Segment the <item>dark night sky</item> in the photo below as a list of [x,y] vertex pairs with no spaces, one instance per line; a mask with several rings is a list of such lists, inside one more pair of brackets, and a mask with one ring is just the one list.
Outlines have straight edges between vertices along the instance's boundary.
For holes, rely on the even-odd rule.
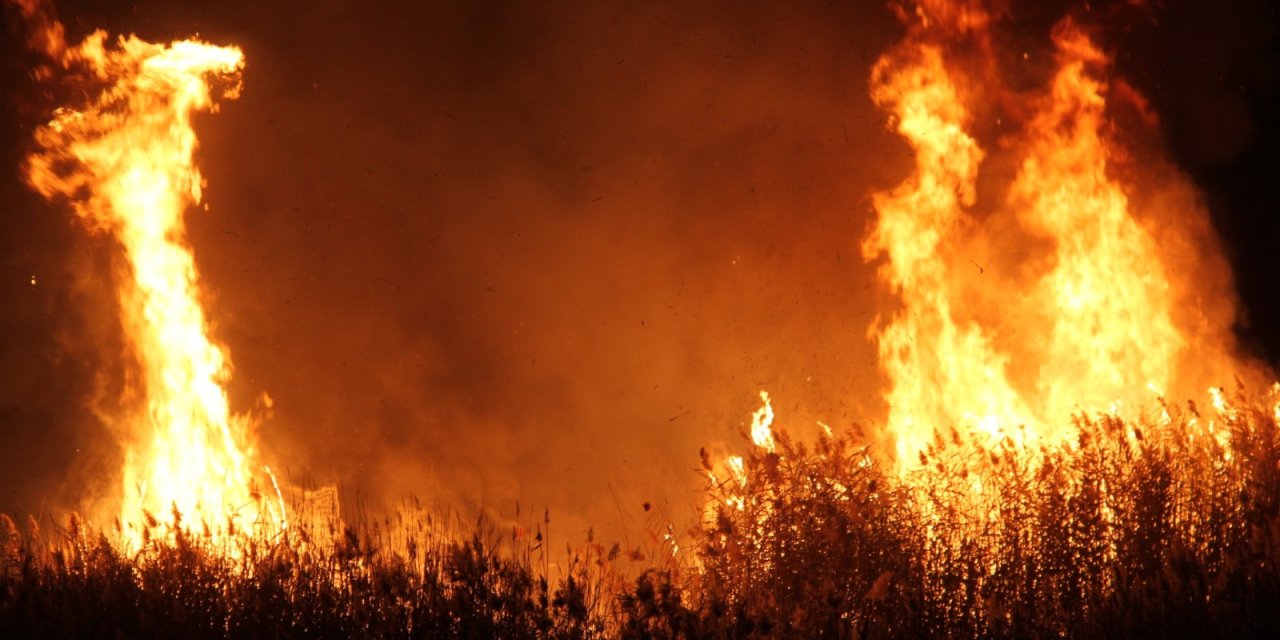
[[[198,122],[208,210],[189,215],[189,238],[202,273],[215,333],[234,361],[233,403],[243,410],[264,390],[276,400],[275,416],[260,426],[265,455],[297,481],[334,482],[379,500],[413,493],[459,504],[485,503],[506,513],[513,500],[607,527],[623,518],[643,522],[640,501],[650,499],[679,519],[693,507],[698,447],[741,447],[737,434],[762,387],[774,393],[783,425],[875,423],[881,383],[865,333],[879,303],[858,247],[870,211],[869,194],[900,181],[911,159],[867,99],[867,70],[902,31],[880,2],[680,3],[395,2],[381,3],[139,2],[122,11],[112,3],[78,2],[58,6],[73,38],[96,27],[162,41],[190,35],[243,47],[247,58],[243,96]],[[47,205],[23,186],[18,168],[43,105],[10,12],[5,15],[0,176],[0,510],[21,513],[70,504],[114,468],[113,454],[90,406],[113,393],[121,346],[110,294],[111,244],[85,235],[64,207]],[[1273,360],[1280,354],[1280,303],[1268,289],[1280,274],[1277,177],[1275,14],[1265,1],[1169,3],[1110,35],[1120,71],[1149,97],[1162,119],[1170,154],[1204,189],[1233,261],[1250,320],[1241,337]],[[1035,36],[1062,11],[1013,5],[1018,26]]]

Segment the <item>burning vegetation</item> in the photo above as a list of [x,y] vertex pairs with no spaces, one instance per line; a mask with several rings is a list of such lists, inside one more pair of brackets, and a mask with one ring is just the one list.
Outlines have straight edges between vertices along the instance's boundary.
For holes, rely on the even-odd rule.
[[[283,500],[274,503],[251,499],[257,482],[267,479],[279,498],[279,489],[268,468],[254,461],[251,419],[231,414],[224,385],[232,370],[226,351],[212,342],[200,297],[199,279],[191,249],[186,245],[183,217],[187,209],[200,203],[203,180],[193,161],[197,140],[190,120],[193,112],[214,108],[210,82],[224,83],[226,97],[235,98],[243,55],[236,47],[216,47],[192,39],[159,46],[131,36],[110,43],[101,29],[73,48],[64,44],[60,24],[46,19],[41,43],[52,64],[42,72],[69,76],[94,95],[89,104],[57,109],[53,119],[35,133],[39,152],[31,156],[27,171],[31,186],[46,197],[66,199],[89,230],[111,234],[122,249],[125,263],[116,294],[137,377],[130,390],[139,396],[128,414],[107,417],[116,427],[125,451],[118,502],[121,531],[130,547],[140,545],[145,520],[161,519],[177,527],[180,514],[221,536],[257,526],[285,527]],[[44,8],[23,4],[25,12],[36,14]]]
[[[245,61],[240,49],[190,40],[159,45],[98,31],[72,46],[45,4],[17,3],[33,32],[29,45],[47,59],[36,76],[73,87],[82,99],[58,108],[36,134],[25,177],[37,193],[70,206],[87,230],[112,236],[122,255],[115,294],[132,364],[120,415],[104,415],[125,453],[113,494],[47,532],[32,518],[23,531],[6,515],[0,535],[0,628],[31,636],[724,637],[971,637],[1258,636],[1280,632],[1280,382],[1234,346],[1232,280],[1202,207],[1186,197],[1188,180],[1137,142],[1158,119],[1139,92],[1114,74],[1110,56],[1079,14],[1060,19],[1032,65],[1011,65],[995,13],[983,2],[928,0],[894,5],[907,34],[870,68],[870,97],[911,151],[915,166],[900,186],[872,195],[875,216],[860,247],[891,302],[869,329],[887,385],[888,418],[882,429],[822,427],[811,441],[779,429],[771,397],[763,390],[739,455],[701,454],[705,484],[699,525],[684,534],[667,514],[647,521],[644,543],[553,540],[550,515],[498,524],[408,502],[391,517],[342,517],[332,487],[309,492],[280,482],[265,463],[255,432],[273,404],[263,393],[258,415],[233,413],[228,398],[230,355],[213,337],[182,217],[202,201],[192,114],[237,96]],[[1006,80],[1010,66],[1037,80]]]
[[737,475],[708,481],[708,521],[685,537],[655,529],[649,542],[628,549],[591,540],[563,547],[550,534],[549,516],[506,528],[410,508],[390,517],[349,524],[297,525],[281,536],[246,534],[226,543],[164,523],[134,551],[76,521],[46,533],[32,519],[23,531],[5,517],[0,626],[21,635],[52,637],[198,635],[248,637],[882,637],[1269,637],[1280,625],[1274,603],[1280,596],[1280,445],[1274,413],[1239,397],[1211,414],[1227,436],[1214,437],[1203,416],[1174,410],[1169,420],[1127,421],[1107,415],[1073,422],[1078,447],[1048,452],[1033,465],[1012,448],[990,453],[981,465],[955,452],[956,431],[939,437],[928,466],[905,476],[875,460],[859,432],[834,433],[806,446],[776,431],[776,449],[750,448]]

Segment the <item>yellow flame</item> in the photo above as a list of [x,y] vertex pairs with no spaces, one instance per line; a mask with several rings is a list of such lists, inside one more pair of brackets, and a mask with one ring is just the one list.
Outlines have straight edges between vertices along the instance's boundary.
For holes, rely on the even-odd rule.
[[747,483],[747,478],[744,459],[740,456],[736,455],[730,455],[725,459],[725,463],[731,475],[740,486],[745,486]]
[[1026,229],[1053,242],[1052,268],[1039,279],[1037,292],[1054,321],[1041,357],[1036,390],[1045,408],[1038,418],[1047,423],[1079,406],[1094,410],[1142,401],[1141,384],[1167,388],[1183,339],[1174,323],[1174,307],[1166,272],[1150,234],[1135,221],[1121,185],[1107,174],[1107,164],[1111,151],[1103,133],[1106,84],[1088,75],[1087,65],[1101,65],[1107,61],[1083,33],[1064,22],[1055,32],[1059,66],[1041,110],[1028,125],[1030,150],[1008,195]]
[[832,438],[834,435],[832,428],[827,424],[821,421],[816,421],[823,431],[824,435],[828,438]]
[[1280,425],[1280,382],[1273,382],[1271,389],[1272,396],[1275,400],[1272,410],[1272,417],[1276,425]]
[[192,159],[197,142],[191,122],[192,112],[214,109],[209,80],[217,79],[230,99],[236,97],[243,56],[237,47],[219,47],[192,40],[167,45],[148,43],[130,35],[108,46],[105,33],[98,30],[77,47],[62,50],[59,61],[70,71],[88,74],[86,86],[102,88],[86,106],[57,110],[54,119],[35,133],[40,150],[29,159],[28,180],[45,197],[66,196],[81,219],[93,230],[111,232],[122,247],[130,270],[118,285],[121,321],[141,373],[138,383],[145,403],[132,415],[122,417],[125,455],[120,513],[127,542],[138,545],[145,511],[176,525],[175,509],[189,522],[203,520],[214,532],[284,521],[283,501],[273,475],[267,470],[280,503],[278,515],[268,515],[256,490],[250,419],[230,413],[225,387],[231,368],[226,352],[211,340],[193,255],[186,244],[183,213],[200,202],[203,180]]
[[982,416],[984,430],[995,433],[1003,423],[1021,424],[1031,415],[1006,378],[1006,357],[997,352],[987,331],[977,324],[956,319],[948,284],[951,270],[943,250],[946,239],[967,217],[962,209],[975,201],[977,173],[984,153],[965,131],[969,116],[943,63],[942,51],[938,46],[922,45],[881,59],[872,69],[872,100],[897,115],[897,129],[916,153],[915,175],[893,192],[876,194],[874,204],[879,216],[862,246],[865,258],[886,257],[877,274],[902,300],[903,309],[884,322],[880,318],[870,332],[878,344],[881,366],[893,384],[885,397],[890,406],[889,427],[897,436],[897,456],[900,463],[910,460],[927,447],[935,429],[951,426],[963,415]]
[[1207,390],[1211,397],[1212,405],[1216,411],[1222,414],[1226,414],[1229,410],[1229,406],[1224,395],[1223,389],[1219,387],[1212,387]]
[[[1149,391],[1195,393],[1194,372],[1180,379],[1183,360],[1218,376],[1239,366],[1223,346],[1230,344],[1230,312],[1183,305],[1195,283],[1177,281],[1151,225],[1137,217],[1128,195],[1133,189],[1112,166],[1113,158],[1124,157],[1107,110],[1109,59],[1070,18],[1053,29],[1054,68],[1043,91],[1015,94],[1001,86],[984,3],[922,0],[908,18],[908,37],[873,66],[870,94],[914,152],[915,170],[899,187],[873,197],[877,216],[862,247],[866,260],[880,260],[877,277],[900,302],[900,309],[877,317],[870,330],[889,384],[885,397],[900,471],[917,466],[940,434],[955,429],[960,446],[1037,451],[1043,446],[1069,446],[1075,434],[1070,417],[1080,413],[1118,417],[1152,402]],[[993,110],[1009,121],[1001,152],[1015,160],[1016,171],[1005,187],[979,203],[978,186],[986,153],[975,139],[972,109]],[[1176,215],[1200,221],[1204,212],[1193,209]],[[1006,101],[995,107],[981,98],[995,95]]]
[[776,450],[771,428],[774,418],[774,413],[768,393],[762,390],[759,395],[764,405],[752,414],[751,436],[755,445],[764,449],[771,454]]

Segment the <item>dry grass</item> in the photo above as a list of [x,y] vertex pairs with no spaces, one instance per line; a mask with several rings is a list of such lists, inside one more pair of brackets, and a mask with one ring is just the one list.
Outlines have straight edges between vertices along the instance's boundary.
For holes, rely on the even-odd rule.
[[187,533],[159,530],[139,552],[127,554],[77,521],[43,534],[33,520],[22,530],[6,516],[0,523],[0,635],[7,637],[631,637],[1010,637],[1280,637],[1280,435],[1271,412],[1237,398],[1236,409],[1213,423],[1189,411],[1130,424],[1110,417],[1077,420],[1079,443],[1068,449],[1038,452],[1041,464],[1011,452],[979,453],[940,436],[923,469],[905,480],[884,470],[846,434],[805,446],[779,433],[777,454],[756,451],[745,459],[745,483],[734,478],[707,486],[710,518],[681,562],[670,560],[669,549],[626,550],[589,540],[552,554],[542,521],[502,531],[483,521],[462,526],[452,517],[446,527],[422,510],[316,536],[298,528],[287,537],[246,539],[233,553]]
[[[1009,450],[984,454],[939,436],[924,468],[904,480],[880,470],[866,451],[852,450],[847,438],[821,441],[811,451],[782,437],[778,455],[757,452],[747,462],[747,485],[731,481],[710,489],[718,503],[716,522],[707,535],[700,601],[704,612],[720,615],[731,635],[773,635],[797,637],[1280,637],[1280,434],[1271,412],[1256,406],[1209,420],[1186,411],[1130,424],[1113,417],[1077,418],[1078,443],[1073,447],[1020,456]],[[1252,406],[1237,397],[1235,407]]]

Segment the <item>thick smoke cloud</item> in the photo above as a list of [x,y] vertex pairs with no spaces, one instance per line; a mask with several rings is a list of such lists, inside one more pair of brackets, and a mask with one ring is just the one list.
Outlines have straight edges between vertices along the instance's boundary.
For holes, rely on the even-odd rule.
[[[265,391],[275,402],[260,430],[262,454],[295,483],[341,483],[345,495],[381,505],[412,493],[468,509],[481,504],[510,516],[514,501],[552,514],[576,538],[588,524],[635,537],[646,499],[679,523],[693,514],[698,447],[735,449],[759,388],[772,392],[782,427],[809,434],[819,419],[839,428],[879,420],[881,384],[865,330],[882,301],[859,251],[872,193],[904,177],[911,157],[866,97],[869,66],[902,32],[890,12],[872,2],[745,6],[740,3],[382,3],[141,3],[124,13],[101,2],[60,5],[70,39],[98,27],[160,41],[192,35],[245,48],[244,95],[199,122],[208,211],[192,211],[188,228],[216,331],[234,361],[233,404],[249,411]],[[109,287],[113,248],[103,238],[88,238],[67,213],[26,192],[17,169],[44,96],[27,74],[30,58],[13,38],[4,48],[5,125],[0,323],[0,510],[29,512],[73,502],[111,475],[113,450],[92,412],[117,401],[123,358]],[[1246,157],[1257,123],[1212,165]],[[1240,47],[1262,49],[1274,41],[1248,19],[1229,23],[1257,35]],[[1158,70],[1134,80],[1144,92],[1172,74]]]

